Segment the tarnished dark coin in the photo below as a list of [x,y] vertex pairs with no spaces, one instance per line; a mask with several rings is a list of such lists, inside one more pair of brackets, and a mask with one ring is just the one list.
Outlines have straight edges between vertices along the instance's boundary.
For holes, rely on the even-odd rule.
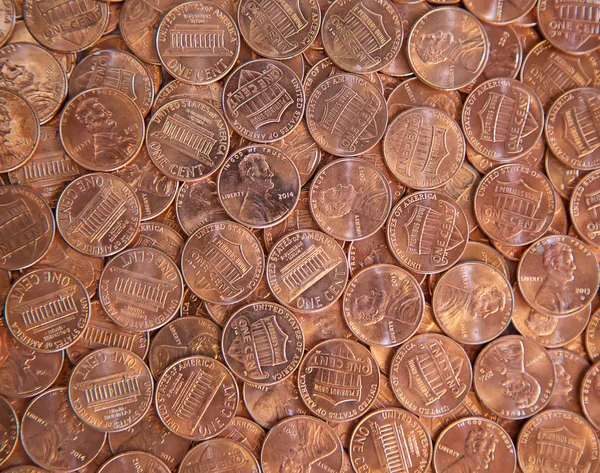
[[235,473],[260,473],[260,469],[258,460],[248,448],[234,440],[226,438],[214,438],[199,444],[189,451],[182,461],[178,471],[180,473],[193,473],[198,471],[207,467],[226,468],[234,468]]
[[232,440],[244,446],[258,459],[260,458],[260,452],[265,435],[265,431],[256,423],[244,417],[239,417],[235,416],[231,421],[226,428],[218,436]]
[[336,156],[354,156],[366,152],[377,144],[385,132],[387,124],[387,107],[382,93],[365,77],[353,74],[337,74],[326,79],[315,87],[308,100],[306,110],[306,119],[309,130],[313,138],[322,149]]
[[325,309],[333,304],[342,294],[348,278],[348,265],[344,251],[334,239],[316,230],[299,230],[290,233],[276,243],[269,254],[267,264],[267,281],[272,292],[279,302],[295,311],[312,311]]
[[178,222],[187,235],[190,235],[203,226],[208,224],[230,219],[228,215],[223,208],[218,197],[216,179],[205,179],[185,182],[180,186],[175,203],[175,208]]
[[139,422],[144,416],[152,404],[154,383],[149,369],[140,357],[128,350],[115,347],[108,347],[93,351],[84,357],[74,368],[69,379],[69,397],[73,410],[83,422],[96,430],[107,432],[116,432],[126,429]]
[[6,172],[14,170],[24,165],[32,156],[37,147],[40,140],[40,134],[39,119],[33,107],[25,99],[13,92],[2,89],[0,93],[0,172]]
[[397,351],[391,363],[390,376],[393,392],[404,407],[408,410],[421,417],[434,417],[454,410],[463,402],[470,389],[472,378],[471,364],[465,352],[458,343],[443,335],[430,333],[416,336],[401,346]]
[[162,422],[175,434],[194,441],[201,441],[213,437],[223,431],[234,416],[238,406],[239,396],[237,385],[233,376],[226,367],[214,359],[201,356],[191,356],[179,360],[167,368],[163,373],[157,384],[155,401],[158,414]]
[[125,452],[111,458],[98,469],[98,473],[110,473],[116,471],[123,473],[169,473],[170,471],[167,465],[160,459],[146,452]]
[[223,88],[220,82],[214,82],[209,84],[197,85],[191,84],[175,79],[164,86],[156,95],[152,110],[153,114],[166,103],[181,98],[186,98],[200,100],[210,104],[222,113],[222,98]]
[[546,351],[541,345],[534,341],[522,336],[512,335],[501,337],[487,345],[480,353],[473,368],[474,374],[474,385],[476,393],[485,406],[502,418],[513,419],[519,419],[531,416],[541,411],[548,403],[553,391],[555,382],[555,375],[553,363]]
[[562,348],[547,351],[554,365],[556,376],[556,381],[553,393],[548,404],[548,408],[564,409],[578,413],[582,412],[580,397],[581,389],[584,377],[590,367],[590,363],[583,357],[569,350]]
[[580,180],[573,190],[570,205],[570,213],[573,224],[578,234],[589,244],[595,247],[600,247],[600,206],[600,170],[596,170],[586,175]]
[[0,186],[0,239],[0,269],[7,270],[16,270],[26,268],[38,262],[48,251],[53,240],[55,229],[53,214],[45,200],[32,190],[22,186],[13,185],[11,186]]
[[33,400],[24,412],[21,425],[21,442],[27,454],[31,460],[42,468],[53,471],[70,472],[84,467],[96,457],[104,445],[106,434],[93,429],[80,421],[74,412],[70,404],[66,387],[58,387],[47,391]]

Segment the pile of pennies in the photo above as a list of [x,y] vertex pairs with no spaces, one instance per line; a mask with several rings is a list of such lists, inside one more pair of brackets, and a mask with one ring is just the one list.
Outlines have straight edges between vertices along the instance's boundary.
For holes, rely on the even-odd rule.
[[600,473],[600,50],[600,0],[192,0],[0,0],[0,332],[0,471],[14,473],[73,472],[96,473]]

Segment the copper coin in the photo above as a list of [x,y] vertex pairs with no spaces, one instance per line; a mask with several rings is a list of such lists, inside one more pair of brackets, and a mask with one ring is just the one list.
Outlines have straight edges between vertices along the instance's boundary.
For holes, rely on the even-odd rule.
[[130,351],[143,359],[148,351],[149,341],[149,336],[148,332],[133,332],[122,328],[114,324],[114,323],[103,310],[99,301],[92,301],[90,305],[90,320],[82,336],[72,345],[66,349],[66,353],[70,361],[74,364],[94,350],[110,347],[115,347]]
[[240,444],[245,447],[258,459],[260,458],[260,452],[265,435],[265,432],[259,425],[252,421],[243,417],[236,417],[233,418],[224,431],[219,434],[219,437],[230,439]]
[[467,219],[459,205],[451,198],[441,192],[431,191],[416,192],[402,199],[391,212],[387,228],[387,238],[390,249],[397,260],[405,267],[416,273],[436,273],[444,271],[456,263],[460,258],[465,249],[468,240],[469,230]]
[[303,331],[305,339],[305,346],[307,350],[311,350],[319,343],[333,338],[348,339],[354,339],[356,338],[349,329],[344,319],[343,312],[343,305],[341,300],[339,300],[331,306],[323,310],[309,313],[297,313],[295,314],[299,321]]
[[595,362],[600,360],[600,310],[596,310],[592,316],[586,328],[585,339],[585,346],[587,354],[592,361]]
[[[191,1],[174,7],[163,17],[158,28],[156,41],[159,57],[163,65],[172,76],[184,82],[195,84],[204,84],[214,82],[224,77],[234,65],[239,53],[240,41],[238,30],[231,16],[224,10],[211,2]],[[203,19],[200,23],[195,18]]]
[[517,164],[507,164],[496,169],[489,173],[481,180],[474,198],[474,206],[476,218],[482,231],[491,238],[505,245],[516,246],[528,244],[533,242],[545,234],[552,222],[556,206],[554,191],[548,179],[539,171],[527,165]]
[[68,183],[84,173],[83,169],[74,161],[70,158],[64,149],[60,138],[58,125],[45,125],[40,128],[40,139],[39,144],[31,158],[22,166],[8,173],[11,184],[21,185],[32,188],[44,198],[51,208],[55,208],[58,198]]
[[109,9],[107,3],[90,0],[71,0],[58,6],[46,3],[42,0],[23,0],[23,17],[30,33],[41,45],[51,50],[59,52],[76,52],[87,48],[98,40],[103,33],[108,23],[108,17]]
[[56,210],[57,226],[65,241],[72,247],[86,255],[100,257],[116,254],[133,241],[139,229],[141,213],[141,207],[133,189],[118,177],[109,174],[99,173],[95,173],[82,176],[69,184],[59,199]]
[[467,9],[482,21],[494,25],[504,25],[512,23],[526,15],[529,11],[533,9],[536,4],[536,0],[528,0],[520,2],[506,3],[501,0],[494,0],[487,2],[484,0],[468,0],[463,3]]
[[[479,173],[486,174],[490,171],[506,164],[506,161],[497,161],[486,157],[476,151],[467,142],[466,151],[466,155],[470,163]],[[520,157],[510,161],[513,164],[519,163],[528,165],[539,170],[543,170],[542,160],[546,152],[545,140],[544,136],[542,136],[531,151]]]
[[261,464],[263,473],[289,473],[301,471],[306,471],[311,473],[332,472],[340,472],[343,464],[343,449],[339,438],[333,429],[326,423],[313,417],[305,416],[293,416],[282,421],[269,431],[264,441],[261,453]]
[[182,358],[195,355],[201,355],[223,361],[220,345],[222,333],[220,327],[208,319],[200,317],[182,317],[174,320],[164,327],[153,337],[148,356],[148,363],[151,371],[156,379],[164,370],[176,361]]
[[419,190],[435,188],[443,185],[451,179],[453,175],[457,173],[463,162],[465,154],[465,143],[463,134],[459,126],[451,117],[437,109],[422,107],[416,107],[405,111],[396,117],[387,130],[384,140],[384,157],[389,168],[397,179],[406,186]]
[[349,283],[344,295],[343,304],[344,318],[350,329],[359,340],[368,345],[384,346],[389,347],[398,345],[409,339],[416,331],[422,319],[424,310],[424,300],[423,293],[417,281],[405,270],[397,266],[384,264],[377,264],[364,269],[357,274]]
[[591,302],[597,292],[598,280],[598,264],[590,249],[580,241],[570,236],[547,236],[539,240],[528,248],[521,260],[518,267],[517,280],[522,294],[526,302],[535,310],[547,316],[556,317],[566,316],[577,311]]
[[462,208],[467,218],[469,226],[471,232],[478,226],[473,204],[477,188],[481,179],[481,177],[475,169],[464,161],[458,171],[454,176],[439,189],[454,199]]
[[567,349],[559,348],[561,349],[547,350],[554,364],[556,376],[556,382],[553,393],[548,404],[548,408],[560,408],[568,410],[572,412],[581,413],[580,394],[584,376],[590,367],[590,363],[583,357]]
[[375,400],[379,387],[379,371],[375,360],[369,351],[362,345],[352,340],[336,339],[331,339],[317,345],[307,353],[300,366],[298,374],[298,384],[301,398],[311,413],[328,421],[344,422],[359,418],[368,410]]
[[0,397],[0,428],[2,432],[2,445],[0,451],[0,465],[4,464],[14,450],[19,440],[19,419],[14,409],[6,399]]
[[26,268],[33,265],[43,257],[49,249],[54,237],[54,220],[53,215],[45,200],[32,190],[26,187],[14,185],[10,186],[0,186],[0,207],[2,215],[0,219],[0,269],[7,270],[14,270]]
[[153,114],[166,103],[181,98],[186,98],[200,100],[210,104],[222,113],[222,102],[223,86],[218,82],[214,82],[209,84],[197,85],[187,83],[176,79],[165,85],[156,95],[152,110]]
[[321,310],[331,306],[342,294],[348,278],[348,266],[345,254],[341,247],[330,237],[316,230],[299,230],[290,233],[277,242],[269,254],[267,264],[267,281],[272,292],[279,302],[285,306],[299,312]]
[[0,6],[0,14],[2,17],[0,32],[0,45],[4,44],[10,37],[13,31],[15,24],[15,18],[21,16],[22,10],[20,2],[14,2],[10,0],[4,0]]
[[146,66],[136,57],[128,52],[115,49],[97,51],[87,56],[77,64],[69,80],[69,96],[73,97],[86,90],[101,87],[115,89],[125,93],[136,105],[144,117],[149,113],[154,99],[154,87],[151,74]]
[[[322,149],[337,156],[354,156],[366,152],[377,144],[385,132],[387,124],[387,108],[383,95],[370,81],[363,76],[351,74],[337,74],[326,79],[315,87],[308,100],[306,111],[306,117],[309,130],[313,138]],[[363,4],[357,3],[358,7]]]
[[154,248],[130,248],[121,252],[108,262],[105,266],[99,282],[99,297],[103,308],[111,319],[119,326],[132,331],[144,331],[153,330],[164,325],[178,313],[183,295],[183,280],[179,269],[173,260],[160,251]]
[[191,356],[177,361],[165,370],[158,382],[156,392],[156,404],[158,413],[161,420],[172,432],[182,437],[196,441],[201,441],[213,437],[224,430],[235,414],[238,405],[239,397],[237,385],[232,375],[227,368],[214,359],[202,356]]
[[583,177],[574,188],[571,199],[570,208],[570,213],[573,224],[578,234],[589,244],[595,247],[600,247],[600,214],[596,212],[600,211],[600,171],[596,170]]
[[203,300],[198,297],[187,287],[184,292],[183,300],[180,309],[180,317],[194,317],[209,318],[209,315],[206,309],[206,305]]
[[250,230],[234,222],[219,222],[205,225],[195,232],[187,241],[182,252],[182,273],[188,287],[197,295],[206,301],[218,304],[225,304],[238,302],[244,299],[254,291],[262,277],[265,265],[263,251],[259,241]]
[[190,181],[183,183],[179,189],[175,203],[175,207],[178,221],[187,235],[190,235],[203,226],[208,224],[230,219],[228,215],[223,208],[219,200],[218,196],[216,180],[208,178],[202,180]]
[[217,180],[217,190],[220,203],[227,214],[233,219],[252,228],[262,228],[274,225],[287,217],[292,211],[298,202],[301,184],[297,169],[293,162],[284,154],[276,148],[265,145],[254,145],[240,148],[229,156],[220,170]]
[[600,32],[598,28],[595,3],[582,4],[580,7],[572,9],[559,0],[541,0],[537,6],[537,15],[539,28],[543,36],[555,47],[569,54],[579,55],[596,50],[600,47]]
[[370,413],[362,418],[353,431],[349,450],[351,462],[355,471],[394,471],[394,467],[399,471],[410,473],[425,472],[431,461],[433,449],[431,439],[420,420],[415,416],[399,408],[386,408]]
[[[348,258],[350,274],[353,277],[360,271],[370,266],[382,264],[393,265],[397,264],[397,262],[387,245],[385,228],[379,231],[367,238],[351,242],[348,248]],[[417,278],[422,275],[412,275]]]
[[123,40],[128,48],[139,58],[145,62],[152,64],[160,64],[156,43],[157,31],[164,12],[168,10],[176,3],[172,1],[161,2],[160,9],[145,0],[132,0],[123,3],[119,20],[120,32]]
[[274,59],[284,59],[298,56],[312,44],[319,32],[321,16],[318,0],[287,1],[279,2],[248,0],[241,0],[237,12],[237,21],[243,38],[252,49],[262,56]]
[[383,142],[381,140],[375,147],[360,155],[358,157],[369,162],[382,172],[391,190],[392,205],[396,205],[405,193],[406,187],[396,179],[390,171],[385,162],[383,146]]
[[600,425],[600,371],[600,362],[596,362],[586,373],[581,384],[581,402],[585,416],[590,421],[594,428],[598,430]]
[[20,465],[22,466],[18,466],[5,470],[4,471],[4,472],[9,473],[46,473],[46,470],[44,470],[34,466],[24,465]]
[[131,161],[138,153],[143,143],[145,130],[143,117],[135,103],[122,92],[115,89],[103,88],[98,88],[85,91],[74,97],[66,106],[60,119],[60,134],[64,148],[71,157],[81,166],[92,171],[111,171],[121,168]]
[[184,181],[191,181],[205,178],[216,171],[226,158],[229,147],[229,136],[227,126],[220,112],[209,103],[195,99],[182,98],[165,103],[152,117],[149,123],[146,141],[146,147],[153,162],[165,175],[173,179]]
[[112,453],[116,455],[130,451],[146,452],[162,460],[171,471],[178,466],[190,447],[190,441],[174,434],[167,429],[159,418],[153,407],[146,414],[140,422],[122,431],[109,433],[108,441]]
[[563,199],[570,200],[575,187],[587,173],[586,171],[579,170],[566,165],[555,157],[548,149],[545,154],[545,168],[546,174],[554,188]]
[[152,402],[154,383],[149,369],[140,357],[128,350],[115,347],[108,347],[93,351],[80,360],[73,370],[69,380],[69,399],[76,414],[83,422],[96,430],[107,432],[116,432],[126,429],[139,422],[150,408]]
[[597,471],[598,465],[599,443],[597,434],[584,418],[574,413],[558,409],[552,409],[543,412],[530,419],[523,427],[519,435],[517,445],[518,463],[524,472],[546,471],[550,468],[560,468],[578,472],[590,472]]
[[489,51],[489,42],[486,32],[477,18],[467,11],[456,7],[441,7],[426,13],[416,21],[408,37],[408,56],[410,64],[417,77],[427,84],[435,88],[450,90],[454,90],[464,87],[481,74],[487,62]]
[[40,130],[38,117],[34,109],[25,99],[13,92],[2,89],[0,93],[0,172],[6,172],[14,170],[24,165],[33,155],[40,140]]
[[597,118],[593,111],[600,98],[600,93],[597,88],[585,87],[583,88],[575,88],[563,94],[553,103],[548,113],[546,124],[546,136],[548,145],[554,156],[568,166],[578,169],[585,170],[594,169],[600,167],[600,151],[597,151],[596,140],[596,127],[600,125],[600,118]]
[[281,138],[291,133],[302,119],[305,106],[305,96],[301,81],[292,69],[278,61],[266,59],[258,59],[243,64],[230,74],[224,85],[223,104],[226,119],[235,132],[243,137],[254,142],[267,143]]
[[327,54],[337,66],[346,71],[360,74],[376,72],[392,62],[400,50],[403,38],[403,23],[398,12],[390,1],[384,0],[343,0],[331,3],[323,19],[322,32],[323,45]]
[[208,467],[223,468],[232,468],[237,473],[260,473],[260,469],[258,460],[247,447],[233,440],[226,438],[214,438],[201,443],[189,451],[182,461],[178,471],[180,473],[192,473]]
[[474,372],[474,387],[479,398],[487,408],[501,417],[509,419],[518,419],[532,416],[542,410],[548,403],[554,389],[555,377],[554,369],[551,358],[540,344],[522,336],[511,335],[502,337],[488,344],[480,353],[473,368]]
[[511,160],[519,157],[532,150],[543,133],[544,114],[541,102],[530,88],[517,80],[501,78],[488,80],[477,87],[468,97],[462,110],[462,122],[466,139],[476,151],[493,160]]
[[432,306],[438,324],[447,335],[459,342],[465,344],[483,344],[499,336],[506,328],[510,322],[514,306],[514,299],[512,289],[509,281],[501,271],[490,265],[480,262],[467,262],[456,265],[443,275],[435,287],[432,300]]
[[397,351],[392,361],[390,373],[390,379],[394,393],[403,406],[409,411],[422,417],[433,417],[456,409],[462,402],[470,389],[472,378],[471,365],[465,352],[458,343],[445,336],[431,333],[416,336],[401,346]]
[[116,471],[123,473],[169,473],[170,471],[167,465],[160,459],[146,452],[125,452],[111,458],[98,469],[98,473],[110,473]]

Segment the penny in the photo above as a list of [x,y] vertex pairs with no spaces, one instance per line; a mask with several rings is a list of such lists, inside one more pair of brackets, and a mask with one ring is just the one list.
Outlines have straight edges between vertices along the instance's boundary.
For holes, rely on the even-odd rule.
[[548,408],[562,408],[577,413],[581,413],[580,394],[584,376],[590,367],[590,363],[584,358],[566,349],[562,349],[547,350],[554,364],[556,376],[556,384],[552,395],[548,404]]
[[473,90],[465,102],[462,113],[462,123],[466,139],[476,151],[493,160],[510,160],[515,159],[531,151],[541,137],[543,130],[544,114],[541,102],[529,87],[514,79],[499,78],[486,81]]
[[485,406],[500,417],[510,419],[519,419],[531,416],[541,411],[547,405],[554,389],[555,379],[554,367],[551,359],[543,347],[534,341],[522,336],[511,335],[502,337],[485,346],[478,356],[473,368],[474,374],[474,387],[479,398]]
[[388,167],[399,181],[408,187],[420,190],[436,188],[445,184],[457,173],[463,162],[465,154],[465,143],[463,134],[458,124],[447,114],[437,109],[424,107],[414,107],[398,115],[389,126],[383,142],[384,157]]
[[[369,237],[351,242],[348,248],[348,256],[350,275],[353,277],[360,271],[370,266],[382,264],[393,265],[397,264],[397,262],[387,245],[385,229],[381,229]],[[422,275],[414,274],[410,274],[417,279]]]
[[600,166],[600,151],[596,151],[595,141],[596,131],[596,126],[600,126],[596,117],[592,111],[600,98],[600,93],[597,88],[586,87],[582,88],[575,88],[561,95],[551,106],[546,121],[546,137],[548,145],[554,156],[566,165],[573,168],[584,170],[594,169]]
[[116,254],[132,242],[139,229],[141,213],[141,207],[133,189],[118,177],[109,174],[99,173],[92,173],[81,177],[71,182],[64,191],[58,201],[56,212],[57,226],[62,236],[71,247],[86,255],[100,257]]
[[339,438],[333,429],[326,423],[313,417],[300,415],[287,418],[279,423],[266,434],[261,453],[261,465],[263,473],[286,473],[295,471],[307,464],[309,468],[313,465],[318,464],[318,468],[323,471],[340,472],[343,464],[343,449]]
[[175,208],[178,222],[187,235],[191,235],[202,226],[213,223],[230,219],[223,208],[218,198],[216,179],[214,180],[209,178],[198,181],[189,181],[182,184],[179,189],[175,203]]
[[226,119],[233,130],[246,139],[260,143],[267,143],[284,137],[292,132],[302,119],[305,106],[305,96],[301,81],[292,69],[278,61],[267,59],[258,59],[243,64],[230,74],[224,85],[223,104]]
[[554,191],[548,179],[539,171],[527,165],[517,164],[507,164],[497,168],[489,173],[481,180],[474,198],[474,208],[476,218],[482,231],[491,238],[505,245],[516,246],[532,243],[546,233],[552,222],[556,206]]
[[24,465],[20,465],[22,466],[18,466],[5,470],[4,471],[8,473],[45,473],[45,470],[39,468],[34,466]]
[[102,35],[108,23],[109,15],[109,9],[107,3],[90,0],[70,0],[58,7],[53,4],[48,4],[41,0],[23,0],[23,18],[30,33],[42,46],[57,52],[75,52],[83,50],[95,43]]
[[499,336],[506,328],[510,322],[514,306],[514,298],[510,282],[502,272],[492,266],[485,263],[472,261],[456,265],[446,272],[439,280],[433,293],[432,305],[436,320],[443,331],[449,336],[460,343],[467,344],[483,344]]
[[453,199],[438,191],[414,192],[403,199],[392,209],[387,228],[387,238],[390,249],[396,259],[405,267],[416,273],[437,273],[446,270],[458,261],[466,248],[469,234],[469,229],[467,219],[461,208]]
[[465,7],[479,19],[484,22],[494,25],[506,25],[512,23],[528,14],[532,10],[536,4],[536,0],[531,0],[515,3],[505,3],[500,0],[495,0],[488,2],[481,0],[468,0],[464,2]]
[[61,116],[60,123],[60,134],[64,148],[74,161],[84,168],[94,171],[113,171],[126,165],[136,156],[143,144],[145,127],[143,117],[137,106],[127,95],[115,89],[103,88],[97,88],[84,91],[73,98],[66,106]]
[[394,393],[403,406],[411,412],[422,417],[432,417],[455,410],[463,401],[470,389],[472,378],[471,366],[466,354],[459,344],[446,336],[431,333],[416,336],[401,346],[397,351],[392,361],[390,372],[390,379]]
[[462,208],[468,220],[469,228],[471,232],[478,226],[474,211],[473,204],[477,188],[481,179],[481,177],[476,170],[464,161],[458,171],[454,176],[439,189],[454,199]]
[[19,426],[19,420],[15,411],[11,406],[8,401],[1,397],[0,398],[0,427],[3,433],[3,443],[0,452],[0,465],[4,464],[14,450],[18,442],[19,438],[18,432]]
[[290,233],[281,239],[274,245],[269,254],[267,264],[267,280],[272,293],[279,302],[290,309],[298,312],[321,310],[331,306],[342,294],[348,278],[348,266],[345,254],[341,247],[329,236],[315,230],[299,230]]
[[343,304],[344,318],[350,329],[359,340],[370,346],[384,346],[389,347],[398,345],[409,339],[416,331],[422,319],[425,304],[422,290],[416,280],[405,270],[397,266],[384,264],[377,264],[364,269],[357,274],[349,283],[344,295]]
[[585,339],[585,347],[588,357],[594,362],[600,360],[600,311],[596,310],[593,314],[586,328]]
[[396,398],[393,392],[389,378],[384,374],[380,374],[380,387],[375,401],[372,406],[372,410],[384,409],[393,408],[400,408],[401,406],[399,402]]
[[[479,173],[486,174],[490,171],[506,164],[508,162],[502,161],[497,161],[486,157],[476,151],[467,142],[466,151],[466,155],[469,162]],[[510,161],[513,164],[524,164],[542,171],[543,167],[541,163],[547,151],[546,149],[544,136],[542,136],[531,151],[520,157]]]
[[154,113],[166,103],[178,99],[184,98],[200,100],[208,103],[218,110],[222,113],[222,100],[223,86],[218,82],[214,82],[209,84],[197,85],[191,84],[178,80],[173,80],[164,86],[157,94],[155,98],[152,113]]
[[570,200],[574,189],[581,179],[585,176],[586,172],[581,170],[570,167],[558,160],[548,149],[545,154],[545,168],[546,174],[554,188],[563,199]]
[[349,454],[352,465],[356,472],[366,468],[377,471],[387,471],[393,468],[398,468],[407,473],[425,472],[431,461],[433,449],[431,439],[420,420],[415,416],[399,408],[386,408],[370,413],[363,417],[354,430],[350,442]]
[[46,253],[50,247],[54,236],[54,220],[52,212],[45,200],[32,190],[22,186],[13,185],[11,186],[0,186],[0,209],[2,209],[2,216],[0,220],[0,269],[7,270],[16,270],[26,268],[38,262]]
[[157,51],[156,40],[158,27],[163,16],[162,13],[168,10],[176,3],[172,1],[167,1],[164,9],[153,6],[148,2],[144,0],[132,0],[123,3],[119,21],[120,31],[122,38],[126,45],[138,58],[147,63],[154,64],[160,64],[160,59]]
[[192,473],[211,465],[218,467],[221,465],[234,465],[235,473],[260,473],[259,461],[247,447],[233,440],[226,438],[215,438],[206,441],[192,448],[183,459],[178,471],[180,473]]
[[141,223],[138,235],[130,247],[135,248],[153,248],[162,252],[174,261],[179,261],[180,256],[184,243],[184,239],[174,230],[164,224],[149,221]]
[[33,107],[19,95],[8,90],[0,90],[0,172],[12,171],[24,165],[33,155],[40,140],[40,130],[38,117]]
[[600,409],[598,408],[600,401],[600,363],[596,362],[585,374],[581,386],[581,394],[580,398],[585,416],[596,429],[598,429],[600,425]]
[[397,180],[390,171],[385,162],[382,142],[380,141],[375,147],[360,155],[358,157],[367,161],[379,169],[383,174],[391,190],[392,204],[393,205],[397,204],[404,194],[407,188]]
[[490,47],[487,35],[483,27],[476,17],[467,11],[456,7],[441,7],[424,14],[415,23],[408,37],[407,45],[409,62],[416,76],[428,85],[436,88],[448,90],[455,90],[466,86],[481,74],[487,62]]
[[126,452],[115,456],[110,459],[99,468],[98,473],[109,473],[115,471],[122,473],[169,473],[170,471],[167,465],[162,461],[156,457],[148,453],[142,452]]
[[153,115],[148,126],[146,145],[150,157],[156,166],[168,177],[182,181],[188,181],[206,178],[217,170],[226,158],[229,147],[229,136],[227,126],[220,112],[209,103],[194,99],[180,98],[166,103]]
[[354,156],[366,152],[377,144],[385,132],[387,124],[387,107],[382,93],[366,78],[358,75],[350,74],[337,74],[326,79],[315,87],[308,100],[306,110],[306,119],[309,130],[313,138],[322,149],[337,156]]
[[180,308],[180,317],[194,317],[209,318],[205,303],[190,290],[187,287],[184,292],[183,300],[182,304]]
[[72,371],[69,381],[69,399],[75,413],[86,425],[103,432],[116,432],[126,429],[140,422],[150,407],[152,402],[154,383],[149,369],[140,357],[128,350],[116,347],[96,349],[81,359]]
[[579,180],[572,193],[570,205],[570,214],[575,229],[585,242],[595,247],[600,247],[600,220],[600,216],[597,212],[600,193],[600,171],[593,171]]
[[248,449],[256,459],[260,459],[260,453],[263,441],[266,434],[264,430],[259,425],[252,421],[243,417],[239,417],[235,416],[228,425],[225,430],[220,433],[219,436],[225,438],[235,441]]
[[202,356],[191,356],[179,360],[167,368],[163,373],[157,384],[156,395],[156,404],[159,417],[169,430],[179,436],[196,441],[201,441],[215,436],[225,429],[235,414],[239,399],[238,389],[232,374],[220,363],[214,359]]
[[130,451],[144,452],[153,455],[163,461],[170,471],[174,469],[178,466],[190,447],[190,441],[182,438],[169,431],[161,422],[153,407],[146,414],[140,422],[122,431],[108,434],[108,441],[111,452],[115,455]]
[[528,305],[544,315],[552,317],[562,317],[573,313],[590,303],[595,296],[598,284],[598,264],[590,249],[585,244],[570,236],[547,236],[539,240],[528,248],[518,265],[517,280],[521,292]]
[[323,310],[309,313],[297,313],[295,314],[299,321],[303,331],[305,339],[305,346],[307,350],[310,350],[319,343],[332,338],[349,339],[355,339],[354,335],[349,329],[344,319],[342,301],[339,300],[328,308]]
[[40,128],[40,139],[39,144],[31,158],[21,167],[9,172],[10,183],[32,188],[42,196],[51,208],[55,208],[58,198],[68,183],[84,173],[83,169],[74,161],[70,158],[64,149],[60,138],[58,125],[45,125]]
[[10,37],[13,31],[15,24],[15,18],[20,15],[21,8],[16,8],[19,6],[15,4],[20,2],[14,2],[10,0],[4,0],[0,6],[1,23],[2,23],[0,30],[0,45],[3,45]]
[[342,0],[331,4],[323,17],[322,34],[323,45],[327,54],[338,67],[346,71],[360,74],[376,72],[392,62],[400,50],[403,38],[403,23],[398,12],[390,1],[384,0]]
[[359,418],[368,410],[375,400],[380,385],[379,371],[375,360],[369,351],[362,345],[352,340],[336,339],[330,339],[317,345],[307,353],[300,366],[298,373],[298,385],[301,398],[311,413],[326,420],[336,422],[345,422]]
[[433,458],[433,464],[436,471],[447,473],[453,473],[463,471],[488,471],[493,473],[500,472],[513,472],[516,466],[516,453],[514,445],[509,435],[502,427],[492,420],[481,417],[469,417],[457,421],[446,428],[440,435],[436,443]]

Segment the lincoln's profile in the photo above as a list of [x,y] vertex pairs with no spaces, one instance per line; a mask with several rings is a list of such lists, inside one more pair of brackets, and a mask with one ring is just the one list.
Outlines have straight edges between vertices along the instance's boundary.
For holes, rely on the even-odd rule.
[[415,46],[416,51],[421,60],[428,64],[439,64],[447,61],[460,64],[466,69],[471,72],[477,71],[484,57],[485,40],[479,31],[472,29],[470,31],[466,31],[461,38],[457,38],[450,32],[439,31],[420,37]]
[[535,302],[542,307],[555,312],[566,312],[575,308],[578,302],[573,293],[568,288],[568,283],[574,280],[574,272],[577,268],[574,259],[572,248],[568,245],[561,243],[556,243],[544,249],[543,258],[543,265],[546,272],[543,283],[535,297]]
[[476,427],[469,431],[465,441],[464,450],[464,454],[442,471],[442,473],[474,473],[487,470],[490,464],[494,459],[494,454],[496,447],[497,439],[494,433],[483,427]]

